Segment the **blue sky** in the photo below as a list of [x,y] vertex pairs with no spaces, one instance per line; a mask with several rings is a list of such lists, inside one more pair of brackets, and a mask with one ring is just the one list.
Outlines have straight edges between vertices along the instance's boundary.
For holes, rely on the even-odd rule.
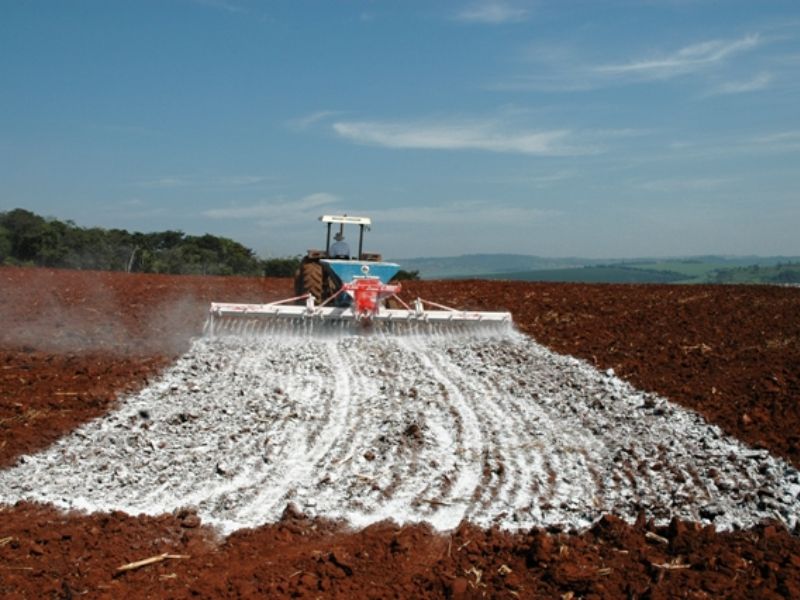
[[395,258],[503,251],[551,256],[613,257],[724,254],[800,255],[800,2],[792,1],[681,0],[537,1],[409,1],[99,0],[1,0],[0,11],[0,211],[20,207],[85,225],[145,231],[170,229],[230,236],[266,256],[294,255],[321,244],[323,228],[315,219],[323,213],[364,214],[375,220],[366,248]]

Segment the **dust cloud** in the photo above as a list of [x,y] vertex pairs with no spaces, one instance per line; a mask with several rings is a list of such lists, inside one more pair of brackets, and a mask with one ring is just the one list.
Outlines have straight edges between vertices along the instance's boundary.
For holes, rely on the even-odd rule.
[[41,269],[25,269],[25,277],[16,277],[18,270],[3,271],[0,287],[0,346],[10,349],[65,353],[86,353],[99,352],[124,355],[159,354],[178,355],[188,348],[191,338],[200,334],[209,303],[192,293],[173,290],[156,304],[148,304],[104,281],[102,277],[76,277],[73,285],[64,285],[64,276],[56,271]]

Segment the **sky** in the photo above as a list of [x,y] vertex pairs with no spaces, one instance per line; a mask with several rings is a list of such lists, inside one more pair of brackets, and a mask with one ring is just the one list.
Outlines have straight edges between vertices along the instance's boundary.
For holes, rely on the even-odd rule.
[[489,253],[612,258],[721,254],[800,255],[800,3],[795,0],[466,0],[462,1],[50,0],[0,0],[0,212],[18,207],[85,226],[222,235],[240,241],[264,257],[294,256],[325,245],[322,213],[373,217],[364,249],[394,258]]

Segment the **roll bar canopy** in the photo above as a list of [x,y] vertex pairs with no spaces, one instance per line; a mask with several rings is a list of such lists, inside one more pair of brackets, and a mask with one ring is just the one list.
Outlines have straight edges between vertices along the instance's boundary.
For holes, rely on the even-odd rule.
[[369,230],[371,223],[371,219],[367,217],[360,217],[344,215],[324,215],[319,217],[319,220],[327,224],[326,249],[326,255],[330,255],[331,235],[331,229],[333,224],[339,224],[339,232],[343,231],[344,225],[359,225],[359,238],[358,253],[357,257],[360,259],[363,253],[363,241],[365,228]]
[[371,219],[368,217],[360,217],[344,215],[324,215],[318,218],[324,223],[328,223],[353,224],[371,226]]

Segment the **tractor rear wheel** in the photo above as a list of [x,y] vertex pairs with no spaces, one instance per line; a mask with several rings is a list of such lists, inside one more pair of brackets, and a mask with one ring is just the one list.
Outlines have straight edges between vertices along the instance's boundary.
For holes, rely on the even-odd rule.
[[385,300],[385,305],[387,309],[402,309],[406,308],[403,305],[396,297],[392,296]]
[[317,303],[323,301],[323,284],[324,277],[322,264],[318,261],[303,259],[295,277],[295,291],[296,295],[311,294]]

